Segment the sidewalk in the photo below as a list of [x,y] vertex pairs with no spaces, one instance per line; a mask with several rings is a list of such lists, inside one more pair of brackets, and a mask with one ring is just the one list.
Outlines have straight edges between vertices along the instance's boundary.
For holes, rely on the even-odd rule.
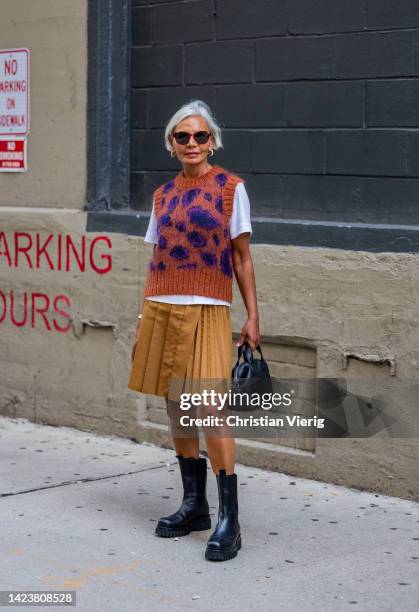
[[[182,611],[247,610],[293,612],[338,612],[346,610],[365,612],[417,612],[419,608],[419,503],[363,492],[238,465],[239,509],[243,545],[236,559],[220,563],[204,561],[204,548],[211,531],[192,533],[176,540],[155,537],[154,530],[157,518],[177,510],[181,497],[181,481],[174,452],[149,445],[62,428],[37,425],[24,420],[0,417],[1,496],[0,503],[2,567],[0,590],[77,590],[77,607],[65,608],[81,612]],[[215,477],[209,470],[209,498],[215,528],[218,509]],[[63,610],[58,607],[20,607],[25,610]]]

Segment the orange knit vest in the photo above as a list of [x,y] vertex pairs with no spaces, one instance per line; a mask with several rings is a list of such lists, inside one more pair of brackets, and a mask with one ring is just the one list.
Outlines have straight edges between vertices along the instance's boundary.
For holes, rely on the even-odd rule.
[[232,302],[232,282],[233,276],[231,240],[229,231],[235,187],[244,180],[215,164],[206,174],[196,178],[188,178],[181,172],[174,179],[160,186],[154,193],[154,209],[157,222],[158,244],[154,245],[153,255],[149,262],[144,293],[144,297],[166,294],[202,295]]

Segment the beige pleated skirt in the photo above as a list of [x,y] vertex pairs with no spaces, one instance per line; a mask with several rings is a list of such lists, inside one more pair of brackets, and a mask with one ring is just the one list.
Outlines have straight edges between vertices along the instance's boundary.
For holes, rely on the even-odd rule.
[[173,394],[183,390],[179,388],[179,381],[197,381],[199,385],[193,387],[193,391],[198,390],[203,381],[225,382],[223,390],[227,389],[231,378],[232,358],[232,336],[230,306],[202,304],[186,305],[172,304],[150,300],[144,300],[139,336],[129,378],[128,388],[139,392],[177,399]]

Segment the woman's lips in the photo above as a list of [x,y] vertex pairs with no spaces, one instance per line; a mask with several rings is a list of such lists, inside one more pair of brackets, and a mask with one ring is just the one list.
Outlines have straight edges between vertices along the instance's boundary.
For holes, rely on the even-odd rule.
[[193,153],[186,153],[187,156],[192,157],[199,155],[199,153],[197,152]]

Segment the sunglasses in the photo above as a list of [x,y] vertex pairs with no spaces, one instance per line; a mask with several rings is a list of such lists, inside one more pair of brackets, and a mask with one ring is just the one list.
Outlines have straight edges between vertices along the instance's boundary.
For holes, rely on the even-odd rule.
[[187,132],[181,131],[179,132],[173,132],[173,136],[177,143],[181,145],[185,145],[189,143],[192,136],[196,143],[200,145],[207,143],[212,133],[205,131],[199,131],[193,134]]

